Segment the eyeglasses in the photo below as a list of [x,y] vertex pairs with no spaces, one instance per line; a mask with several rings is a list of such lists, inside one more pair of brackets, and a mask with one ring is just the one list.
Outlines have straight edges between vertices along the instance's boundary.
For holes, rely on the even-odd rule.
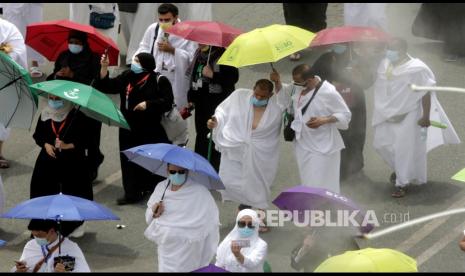
[[237,224],[239,228],[244,228],[246,226],[251,229],[253,229],[256,227],[252,225],[252,222],[247,223],[243,221],[238,221]]
[[169,174],[173,174],[172,175],[177,173],[182,175],[183,174],[187,173],[186,172],[186,170],[169,170]]

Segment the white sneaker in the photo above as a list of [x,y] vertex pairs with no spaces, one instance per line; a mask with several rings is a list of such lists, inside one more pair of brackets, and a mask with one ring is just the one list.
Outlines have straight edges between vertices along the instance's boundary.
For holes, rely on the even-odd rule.
[[80,238],[85,234],[84,225],[84,224],[80,226],[73,231],[69,236],[70,237],[76,238]]

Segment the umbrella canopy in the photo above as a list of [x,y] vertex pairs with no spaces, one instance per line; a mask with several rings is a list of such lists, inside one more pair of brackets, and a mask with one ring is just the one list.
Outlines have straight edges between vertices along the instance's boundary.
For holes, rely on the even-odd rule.
[[119,109],[109,97],[96,89],[90,86],[75,82],[64,80],[53,80],[37,83],[29,86],[38,93],[37,94],[45,97],[49,94],[54,95],[79,105],[81,110],[88,116],[111,126],[116,126],[129,129],[129,126],[124,116]]
[[[306,186],[295,186],[280,193],[272,202],[280,209],[292,211],[296,210],[301,212],[307,210],[322,210],[329,207],[334,210],[361,211],[357,217],[360,218],[360,215],[364,212],[351,200],[341,195],[326,189]],[[361,225],[361,232],[366,233],[373,229],[373,225],[370,224],[365,226]]]
[[218,61],[218,64],[240,67],[257,64],[273,62],[277,61],[294,53],[309,47],[310,43],[315,36],[315,34],[304,29],[295,26],[274,24],[263,28],[258,28],[246,33],[239,35],[229,46]]
[[343,254],[331,257],[318,266],[314,272],[418,272],[416,261],[412,258],[396,250],[385,248],[380,249],[370,248],[352,251],[348,251]]
[[129,160],[139,165],[155,174],[168,177],[167,170],[167,164],[170,163],[185,168],[189,170],[189,177],[195,181],[206,186],[209,189],[225,189],[225,188],[219,176],[213,167],[205,158],[189,149],[170,144],[162,143],[157,144],[150,144],[139,146],[123,151]]
[[389,35],[381,30],[374,28],[369,27],[347,26],[343,26],[341,27],[327,28],[316,33],[316,37],[312,40],[310,46],[310,47],[327,45],[339,43],[352,42],[358,41],[361,42],[386,42],[390,39]]
[[116,43],[112,39],[101,34],[93,27],[89,25],[85,25],[67,20],[57,20],[53,21],[34,23],[27,26],[25,43],[51,61],[55,61],[60,53],[68,49],[68,35],[71,30],[77,30],[87,33],[90,49],[94,52],[101,55],[108,49],[110,65],[118,65],[119,51]]
[[191,272],[220,272],[218,273],[225,272],[230,272],[222,268],[216,266],[212,264],[209,265],[204,267],[203,267],[193,271]]
[[30,129],[37,109],[38,100],[36,95],[30,90],[29,85],[33,83],[28,72],[14,61],[12,60],[10,56],[0,51],[0,123],[7,127],[17,127],[19,128]]
[[242,30],[233,27],[220,22],[212,21],[184,21],[176,24],[169,28],[166,32],[175,35],[182,37],[188,40],[194,41],[202,44],[211,45],[221,47],[228,47],[235,38],[243,32]]
[[26,219],[47,219],[65,221],[101,220],[119,220],[119,217],[113,214],[111,210],[93,201],[78,197],[59,193],[59,194],[34,198],[23,202],[14,207],[2,215],[3,218]]

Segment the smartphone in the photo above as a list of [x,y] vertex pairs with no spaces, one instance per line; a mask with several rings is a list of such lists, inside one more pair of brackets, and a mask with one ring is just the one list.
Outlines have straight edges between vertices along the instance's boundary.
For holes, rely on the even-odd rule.
[[242,248],[250,247],[250,240],[233,240],[232,243],[235,244],[239,245]]

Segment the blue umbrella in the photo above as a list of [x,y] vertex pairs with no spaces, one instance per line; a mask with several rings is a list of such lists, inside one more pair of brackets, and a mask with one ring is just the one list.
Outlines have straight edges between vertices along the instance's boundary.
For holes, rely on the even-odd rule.
[[205,158],[189,149],[170,144],[160,143],[158,144],[149,144],[136,147],[123,151],[129,160],[139,165],[155,174],[168,177],[167,168],[168,163],[188,169],[190,178],[195,181],[206,186],[207,188],[212,190],[225,189],[225,188],[219,176],[213,167]]
[[119,217],[113,214],[111,210],[93,201],[60,193],[56,195],[38,197],[23,202],[14,207],[2,215],[3,218],[28,219],[47,219],[63,221],[105,220],[119,220]]
[[0,240],[0,247],[4,246],[6,243],[6,241],[2,240]]

